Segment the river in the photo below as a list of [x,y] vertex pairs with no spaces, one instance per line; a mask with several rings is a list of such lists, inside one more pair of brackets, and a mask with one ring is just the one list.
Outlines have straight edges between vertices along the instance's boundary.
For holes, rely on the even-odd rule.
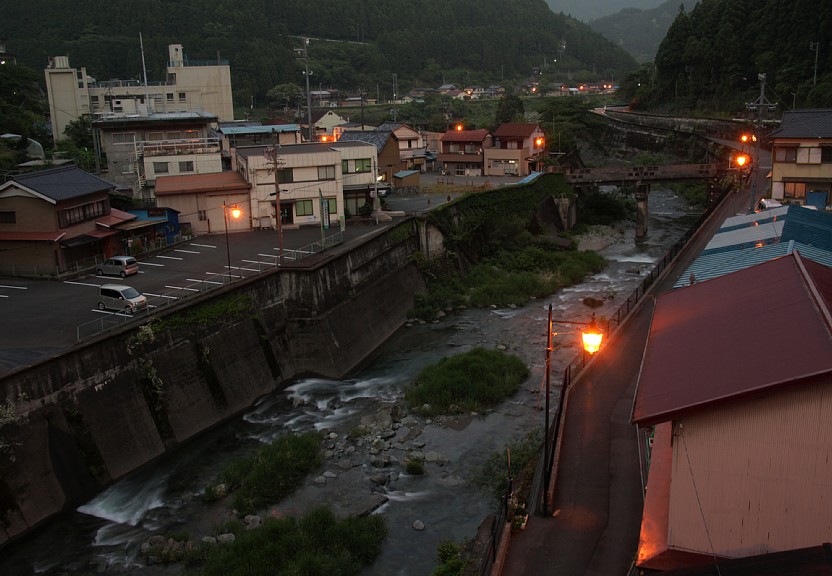
[[[596,313],[600,319],[613,313],[698,216],[670,191],[654,188],[651,192],[647,238],[636,244],[632,222],[611,245],[598,251],[609,263],[606,269],[577,285],[519,308],[458,310],[433,323],[416,323],[401,328],[379,351],[369,366],[345,380],[304,379],[264,399],[242,416],[124,479],[73,512],[62,515],[20,542],[6,547],[0,560],[0,574],[7,576],[90,574],[183,574],[181,564],[146,567],[138,548],[152,534],[187,534],[193,541],[217,532],[219,526],[231,517],[224,500],[205,506],[199,493],[227,462],[288,431],[320,430],[329,435],[331,448],[322,470],[289,498],[271,508],[269,514],[289,514],[323,503],[342,513],[381,504],[374,512],[385,516],[389,531],[380,558],[362,572],[366,576],[427,576],[435,567],[436,548],[443,540],[464,541],[475,536],[479,524],[496,508],[493,499],[470,482],[485,461],[509,442],[544,424],[543,395],[547,310],[551,302],[558,317],[587,321],[592,311],[581,302],[589,295],[606,302]],[[348,440],[349,433],[368,418],[383,421],[403,395],[403,390],[422,368],[446,356],[478,346],[504,349],[526,361],[532,374],[519,392],[493,412],[456,418],[429,420],[411,417],[377,428],[385,433],[376,443]],[[553,357],[553,408],[556,404],[560,373],[578,352],[575,332],[560,332],[559,347]],[[415,452],[428,457],[423,476],[410,476],[403,472],[405,459]]]

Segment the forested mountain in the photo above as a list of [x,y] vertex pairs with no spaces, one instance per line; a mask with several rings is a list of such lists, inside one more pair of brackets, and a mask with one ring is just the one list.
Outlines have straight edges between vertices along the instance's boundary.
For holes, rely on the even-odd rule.
[[556,13],[563,13],[585,22],[610,15],[633,8],[644,10],[653,8],[660,4],[662,0],[546,0],[552,11]]
[[630,55],[581,23],[551,11],[544,0],[364,0],[356,3],[339,0],[249,0],[240,3],[233,0],[145,0],[139,4],[96,0],[12,0],[5,3],[0,26],[0,35],[22,63],[41,70],[51,56],[68,55],[72,66],[85,66],[89,74],[98,79],[143,77],[139,33],[143,38],[149,80],[163,79],[168,43],[181,43],[191,59],[214,59],[219,55],[230,60],[236,102],[243,103],[262,98],[269,89],[281,83],[304,81],[295,49],[302,46],[302,37],[311,37],[308,52],[313,84],[319,86],[353,90],[362,87],[372,94],[389,95],[396,83],[401,94],[413,87],[436,86],[444,82],[489,84],[523,80],[558,57],[558,64],[571,73],[587,70],[601,77],[620,74],[637,66]]
[[615,14],[593,20],[588,23],[590,27],[632,54],[638,62],[652,62],[660,44],[683,4],[685,0],[668,0],[659,6],[648,10],[643,10],[636,8],[627,8]]
[[638,74],[629,77],[625,86],[627,94],[641,106],[664,110],[680,109],[719,110],[737,114],[745,111],[745,104],[759,98],[760,86],[759,74],[766,74],[766,99],[782,109],[832,106],[832,3],[826,0],[700,0],[690,12],[681,9],[657,51],[654,66],[644,66]]

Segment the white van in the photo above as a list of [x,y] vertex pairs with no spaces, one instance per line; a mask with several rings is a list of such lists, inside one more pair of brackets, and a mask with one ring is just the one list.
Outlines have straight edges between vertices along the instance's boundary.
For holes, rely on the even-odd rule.
[[98,306],[99,310],[104,310],[108,309],[113,310],[122,311],[128,314],[132,314],[147,309],[147,298],[134,288],[125,285],[111,284],[106,284],[99,287],[99,293]]
[[96,271],[98,276],[105,275],[116,275],[124,278],[129,275],[137,274],[139,270],[139,265],[135,258],[131,256],[115,256],[108,259],[97,267]]

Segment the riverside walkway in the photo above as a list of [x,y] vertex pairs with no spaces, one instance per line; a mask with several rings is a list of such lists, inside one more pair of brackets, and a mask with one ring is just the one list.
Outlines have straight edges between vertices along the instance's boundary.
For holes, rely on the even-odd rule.
[[[550,487],[553,497],[550,504],[551,516],[530,516],[525,530],[511,534],[510,542],[501,544],[491,576],[529,576],[626,575],[632,567],[637,549],[643,503],[636,433],[629,420],[640,365],[652,317],[655,295],[670,290],[679,276],[697,256],[727,217],[748,211],[749,201],[748,190],[740,190],[725,197],[671,263],[665,268],[635,309],[610,339],[604,350],[574,380],[567,395]],[[768,167],[759,166],[761,173]]]

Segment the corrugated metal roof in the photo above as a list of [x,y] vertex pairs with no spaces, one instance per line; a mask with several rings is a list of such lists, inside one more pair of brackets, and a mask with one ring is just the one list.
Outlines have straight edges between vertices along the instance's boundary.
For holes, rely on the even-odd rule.
[[717,252],[701,256],[693,262],[674,284],[674,289],[691,285],[690,277],[692,273],[696,282],[701,282],[753,266],[772,259],[784,256],[794,251],[798,251],[801,256],[832,268],[832,252],[799,242],[790,241],[736,250]]
[[801,139],[812,138],[832,138],[832,109],[800,109],[783,112],[781,127],[777,130],[773,131],[770,136],[772,139],[791,138]]
[[[671,420],[680,413],[737,396],[788,384],[796,380],[832,374],[832,326],[830,320],[830,303],[832,299],[832,269],[801,258],[796,252],[792,254],[704,282],[662,294],[657,300],[639,377],[632,419],[641,425]],[[817,301],[813,294],[821,294]]]
[[277,133],[288,132],[296,132],[300,131],[300,126],[297,124],[286,124],[282,125],[256,126],[222,126],[217,130],[226,135],[255,134],[269,134],[273,132]]
[[393,174],[394,177],[399,178],[405,178],[412,175],[420,173],[419,172],[419,170],[403,170]]
[[55,201],[60,201],[100,192],[105,192],[114,189],[114,185],[94,175],[88,173],[73,165],[13,176],[5,185],[0,186],[0,191],[15,182],[40,195]]

